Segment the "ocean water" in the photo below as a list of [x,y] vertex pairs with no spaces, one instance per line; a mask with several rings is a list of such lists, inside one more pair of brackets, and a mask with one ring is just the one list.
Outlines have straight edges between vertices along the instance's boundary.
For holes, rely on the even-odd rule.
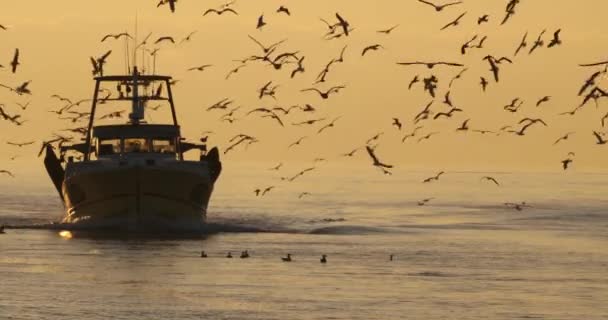
[[[21,228],[9,228],[0,237],[0,319],[577,319],[608,319],[608,174],[558,173],[498,173],[448,172],[436,182],[424,184],[420,181],[436,173],[396,171],[389,177],[372,170],[322,167],[287,184],[277,178],[300,170],[292,167],[278,173],[267,173],[267,167],[243,170],[227,170],[218,182],[209,207],[209,222],[216,226],[215,233],[199,237],[138,236],[68,233],[59,230],[33,228],[61,218],[62,208],[55,191],[49,187],[0,185],[0,223]],[[253,189],[277,186],[263,197],[255,197]],[[491,174],[501,183],[500,187],[479,178]],[[526,202],[521,211],[503,204]],[[251,257],[243,260],[238,257],[241,250],[248,250]],[[282,262],[280,258],[290,252],[294,261]],[[322,254],[329,256],[326,265],[318,261]],[[416,202],[433,197],[424,207]],[[200,251],[205,250],[210,257],[200,259]],[[229,251],[236,257],[224,258]],[[311,193],[299,199],[300,192]]]

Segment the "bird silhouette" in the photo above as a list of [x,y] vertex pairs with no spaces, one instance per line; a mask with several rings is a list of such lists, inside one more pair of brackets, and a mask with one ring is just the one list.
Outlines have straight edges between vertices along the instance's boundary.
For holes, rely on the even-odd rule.
[[550,101],[551,97],[549,96],[545,96],[543,97],[537,101],[536,106],[537,107],[538,107],[542,104],[547,102]]
[[125,32],[121,32],[123,33],[113,34],[106,34],[101,40],[101,42],[103,42],[108,39],[111,38],[115,39],[116,40],[120,39],[122,37],[132,39],[132,37],[129,33]]
[[397,62],[398,65],[410,66],[411,65],[423,65],[427,67],[428,69],[432,69],[436,66],[438,65],[442,65],[454,67],[461,67],[465,66],[463,64],[448,62],[441,62],[443,61],[437,62],[424,62],[416,61],[414,62]]
[[228,12],[231,13],[235,14],[233,15],[238,15],[238,14],[234,9],[230,8],[214,9],[213,8],[206,10],[203,14],[203,16],[206,16],[207,14],[214,13],[217,15],[221,15]]
[[601,145],[603,145],[607,143],[607,141],[603,139],[599,132],[593,131],[593,135],[594,135],[597,141],[596,144]]
[[459,131],[467,131],[469,130],[468,123],[471,120],[469,119],[466,120],[461,124],[462,125],[455,130]]
[[490,66],[490,71],[492,71],[495,81],[498,82],[499,80],[499,72],[500,70],[498,66],[500,64],[504,61],[508,62],[509,63],[513,63],[510,59],[506,57],[502,57],[498,59],[491,55],[487,55],[482,59],[488,61],[488,62]]
[[489,83],[488,82],[484,77],[480,77],[480,84],[482,88],[482,89],[485,93],[487,87]]
[[263,14],[259,16],[257,22],[256,29],[261,30],[266,24],[266,22],[264,20],[264,16]]
[[566,159],[561,161],[563,169],[563,170],[567,170],[569,167],[569,166],[573,161],[572,159],[568,158]]
[[210,64],[206,64],[204,65],[200,65],[202,66],[188,68],[187,71],[203,71],[207,68],[214,66]]
[[527,47],[527,40],[528,32],[526,32],[523,37],[514,54],[514,56],[518,56],[517,55],[520,51],[522,49],[526,47]]
[[444,26],[440,29],[441,31],[453,26],[457,26],[460,24],[460,20],[467,14],[467,12],[463,12],[465,13],[460,14],[456,19],[450,22]]
[[309,88],[301,90],[301,92],[313,91],[317,92],[322,99],[328,99],[330,95],[331,94],[340,92],[338,91],[345,88],[346,87],[342,85],[340,86],[336,86],[332,87],[326,91],[324,92],[316,88]]
[[362,50],[361,56],[365,56],[366,53],[371,50],[376,51],[383,47],[382,45],[378,44],[373,44],[375,45],[370,45],[366,47]]
[[290,262],[292,261],[291,254],[288,253],[286,256],[287,257],[281,257],[281,258],[283,262]]
[[490,176],[485,176],[480,179],[493,182],[496,186],[500,186],[499,182],[494,178]]
[[561,137],[556,140],[553,144],[554,145],[555,145],[564,140],[568,140],[568,139],[570,135],[574,134],[574,132],[570,132]]
[[159,37],[154,43],[154,44],[158,44],[164,41],[167,41],[172,43],[175,44],[175,41],[173,37],[169,36],[161,36],[163,37]]
[[396,126],[398,130],[401,130],[402,128],[402,124],[398,118],[392,118],[393,122],[392,121],[392,125]]
[[480,16],[477,21],[478,25],[482,25],[480,24],[485,23],[489,22],[489,15],[487,14],[483,14],[485,15]]
[[438,12],[442,11],[445,8],[449,6],[452,6],[457,5],[462,3],[462,1],[451,2],[443,4],[438,5],[428,1],[422,0],[417,0],[420,2],[431,6],[436,10],[434,11]]
[[285,7],[281,5],[277,10],[276,12],[278,13],[282,13],[281,12],[286,14],[286,15],[290,16],[291,14],[288,8]]
[[17,68],[20,64],[19,59],[19,49],[17,48],[14,53],[13,58],[10,64],[12,68],[11,69],[12,73],[16,73],[17,69]]
[[368,145],[366,148],[368,154],[373,161],[373,165],[378,167],[389,168],[393,168],[393,165],[390,165],[382,163],[376,156],[373,148]]
[[398,27],[399,27],[399,24],[395,25],[389,28],[381,30],[375,31],[378,33],[389,34]]
[[543,46],[544,45],[544,41],[542,39],[543,35],[545,34],[546,30],[542,30],[537,39],[533,44],[533,45],[529,51],[529,54],[531,54],[538,48]]
[[14,178],[15,177],[13,173],[7,170],[2,169],[1,171],[0,169],[0,174],[4,174]]
[[428,178],[427,178],[422,181],[424,183],[428,183],[434,181],[438,181],[441,176],[446,172],[442,171],[433,176]]
[[554,32],[553,37],[548,45],[548,48],[551,48],[557,45],[561,45],[562,44],[562,40],[560,39],[560,35],[561,29],[559,29]]

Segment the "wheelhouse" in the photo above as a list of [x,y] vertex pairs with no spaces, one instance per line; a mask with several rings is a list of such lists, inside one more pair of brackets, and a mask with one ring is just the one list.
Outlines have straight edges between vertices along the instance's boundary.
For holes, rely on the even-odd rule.
[[136,126],[132,125],[118,125],[98,126],[93,128],[93,136],[94,148],[97,158],[103,158],[119,156],[123,156],[129,154],[148,154],[152,153],[169,157],[176,158],[180,155],[180,138],[179,127],[171,125],[141,124]]

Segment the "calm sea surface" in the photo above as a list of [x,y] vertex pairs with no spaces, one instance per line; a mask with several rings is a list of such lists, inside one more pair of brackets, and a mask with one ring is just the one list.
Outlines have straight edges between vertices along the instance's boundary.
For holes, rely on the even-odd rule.
[[[608,175],[565,173],[447,173],[437,182],[422,185],[421,181],[435,172],[396,172],[388,177],[368,168],[312,171],[292,183],[281,183],[280,173],[268,174],[265,167],[234,170],[221,176],[209,208],[209,219],[221,232],[198,238],[132,237],[73,233],[71,238],[53,229],[8,229],[0,238],[0,319],[574,319],[608,319]],[[43,179],[38,186],[8,184],[5,179],[0,184],[0,223],[15,226],[35,226],[59,220],[63,211],[55,191]],[[253,189],[276,185],[265,197],[255,197]],[[479,178],[490,174],[502,183],[500,188]],[[504,205],[505,201],[529,204],[520,211]],[[250,251],[250,259],[237,258],[242,249]],[[294,262],[286,263],[279,258],[291,252]],[[232,232],[244,226],[261,232]],[[283,174],[293,175],[302,168],[287,168]],[[321,254],[328,254],[328,264],[318,263]],[[422,207],[416,203],[425,198],[435,198]],[[199,258],[202,249],[210,255],[205,259]],[[236,258],[224,258],[230,250]],[[312,193],[299,199],[300,192]]]

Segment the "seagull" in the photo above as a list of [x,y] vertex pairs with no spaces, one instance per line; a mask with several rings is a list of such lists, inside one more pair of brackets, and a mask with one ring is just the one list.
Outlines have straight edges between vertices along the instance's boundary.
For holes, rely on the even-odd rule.
[[435,198],[427,198],[417,202],[418,206],[423,206],[427,204],[429,202]]
[[206,10],[203,14],[203,16],[206,16],[207,14],[214,13],[217,15],[221,15],[224,13],[229,12],[235,14],[233,15],[238,15],[238,13],[234,10],[230,8],[223,8],[219,10],[211,8],[213,9],[211,9]]
[[389,34],[395,29],[400,26],[399,25],[399,24],[396,25],[387,29],[375,31],[378,33]]
[[510,18],[512,16],[515,14],[515,9],[517,5],[518,3],[519,5],[520,0],[510,0],[507,5],[505,10],[506,12],[506,14],[502,22],[501,21],[501,25],[504,25]]
[[446,112],[441,112],[436,114],[433,119],[435,120],[442,116],[444,116],[450,118],[451,118],[454,112],[461,112],[464,110],[457,108],[453,108]]
[[357,148],[347,153],[341,155],[344,157],[353,157],[357,151],[358,152],[360,149],[361,148]]
[[324,254],[323,254],[320,260],[320,263],[327,263],[327,256]]
[[537,107],[538,107],[543,103],[548,102],[551,98],[550,96],[546,96],[537,101],[536,106]]
[[6,143],[9,145],[14,146],[16,146],[20,148],[26,146],[31,145],[35,143],[35,141],[31,141],[18,143],[14,142],[7,141]]
[[9,176],[14,178],[15,177],[12,172],[11,172],[7,170],[0,170],[0,174],[5,174]]
[[423,65],[427,66],[427,68],[431,69],[435,67],[437,65],[441,65],[457,67],[464,67],[464,65],[463,64],[448,62],[421,62],[417,61],[415,62],[397,62],[398,65],[402,65],[406,66],[413,65]]
[[422,182],[424,183],[428,183],[434,181],[438,181],[441,175],[442,175],[446,172],[442,171],[440,172],[434,176],[428,178],[423,180]]
[[567,170],[571,162],[572,164],[573,160],[569,158],[566,159],[561,161],[563,169],[563,170]]
[[291,15],[289,9],[281,5],[277,10],[276,12],[279,13],[283,12],[284,13],[289,16]]
[[546,31],[547,30],[542,30],[540,34],[537,39],[533,44],[532,48],[530,49],[529,54],[531,54],[538,48],[544,45],[544,41],[542,39],[543,36]]
[[499,69],[498,65],[504,61],[511,63],[513,61],[506,57],[501,57],[500,59],[496,59],[496,58],[490,55],[488,55],[483,58],[483,60],[487,60],[490,65],[490,70],[493,73],[495,81],[498,82],[499,80],[499,73],[500,69]]
[[287,147],[288,149],[292,147],[292,146],[296,146],[300,145],[300,144],[303,140],[307,138],[308,137],[304,136],[300,138],[296,141],[292,143]]
[[489,15],[485,14],[483,16],[479,17],[477,21],[478,25],[482,25],[480,24],[485,23],[489,22]]
[[116,40],[120,39],[121,37],[125,37],[131,39],[132,39],[132,36],[126,32],[121,32],[123,33],[115,34],[108,34],[103,37],[101,41],[102,42],[103,42],[109,38],[113,38]]
[[345,19],[341,17],[339,13],[336,13],[335,15],[339,22],[339,24],[342,28],[345,36],[349,36],[349,24]]
[[231,70],[229,72],[225,78],[226,80],[233,74],[238,73],[238,71],[242,68],[246,66],[246,64],[242,64]]
[[256,29],[262,30],[260,29],[266,25],[266,22],[264,22],[264,16],[263,14],[258,17]]
[[471,48],[471,43],[475,41],[478,37],[478,35],[474,35],[473,38],[468,41],[461,46],[461,54],[464,55],[466,54],[466,50],[469,48]]
[[522,49],[526,47],[527,47],[527,40],[528,32],[526,32],[523,37],[521,41],[514,54],[515,57],[520,51]]
[[480,84],[482,88],[482,89],[485,93],[488,83],[488,82],[484,77],[480,77]]
[[424,140],[428,140],[429,139],[433,136],[439,133],[437,132],[433,132],[428,134],[427,135],[422,137],[418,139],[418,143]]
[[559,37],[561,30],[562,29],[559,29],[555,31],[553,35],[553,38],[548,45],[548,48],[551,48],[557,45],[561,45],[562,43],[561,39]]
[[460,19],[464,17],[465,16],[467,12],[465,12],[460,15],[454,20],[442,27],[440,30],[444,30],[451,26],[458,26],[460,22]]
[[375,44],[365,47],[362,51],[361,56],[363,56],[370,50],[376,51],[383,47],[383,46],[379,44]]
[[332,87],[326,91],[324,92],[321,91],[315,88],[310,88],[301,90],[301,92],[311,91],[315,91],[319,94],[322,99],[328,99],[330,94],[334,93],[338,93],[340,89],[344,89],[346,87],[342,85],[340,86],[336,86]]
[[189,42],[191,39],[193,35],[197,33],[197,31],[193,31],[191,32],[178,43],[181,44],[185,42]]
[[168,41],[174,44],[175,44],[173,37],[169,36],[161,36],[163,37],[159,37],[154,43],[155,44],[157,44],[163,41]]
[[207,255],[205,251],[201,251],[201,258],[207,258]]
[[302,192],[304,193],[300,193],[298,197],[298,199],[302,199],[304,196],[308,196],[312,195],[308,192]]
[[410,82],[408,86],[408,90],[411,90],[412,86],[416,83],[419,82],[419,78],[417,74]]
[[373,161],[373,165],[378,167],[389,168],[393,168],[393,165],[390,165],[382,163],[376,156],[373,149],[369,145],[365,147],[367,151],[369,156],[371,157]]
[[335,122],[342,117],[337,117],[328,124],[322,127],[318,130],[317,134],[319,134],[326,129],[332,127],[334,127]]
[[579,66],[584,67],[588,67],[604,65],[608,65],[608,60],[606,61],[599,62],[593,63],[583,64],[579,64]]
[[186,70],[188,71],[192,71],[196,70],[199,71],[203,71],[207,68],[212,66],[214,65],[208,64],[204,64],[206,65],[202,65],[197,67],[192,67]]
[[291,254],[288,253],[286,256],[287,257],[281,257],[281,258],[283,262],[290,262],[292,261]]
[[592,76],[588,79],[587,79],[579,91],[578,96],[581,96],[588,88],[594,86],[595,84],[595,80],[603,73],[600,71],[598,71],[591,75]]
[[398,130],[401,130],[402,128],[402,124],[398,118],[392,118],[393,122],[392,125],[396,126]]
[[263,196],[267,193],[271,191],[271,190],[275,188],[274,186],[270,186],[266,188],[262,191],[261,196]]
[[157,4],[157,8],[168,3],[171,11],[173,14],[175,11],[175,3],[178,1],[176,0],[159,0],[161,1]]
[[295,76],[298,72],[302,73],[306,71],[305,70],[303,64],[302,64],[305,57],[306,56],[302,56],[298,61],[298,65],[296,69],[294,69],[291,73],[291,78],[294,78]]
[[463,3],[461,2],[463,1],[459,1],[447,3],[441,5],[437,5],[428,1],[422,0],[417,0],[420,2],[431,6],[438,12],[442,11],[446,7],[455,5]]
[[604,127],[608,122],[605,121],[608,119],[608,113],[606,113],[601,120],[602,127]]
[[468,123],[471,120],[469,119],[468,119],[464,121],[459,128],[455,129],[458,131],[465,131],[469,130]]
[[12,68],[12,73],[16,73],[17,69],[17,66],[20,65],[19,58],[19,48],[15,49],[15,53],[14,54],[13,59],[10,64]]
[[492,182],[498,186],[500,186],[499,182],[494,178],[490,176],[485,176],[480,179],[490,181]]
[[597,140],[597,143],[595,144],[602,145],[603,145],[607,143],[608,141],[604,140],[600,134],[601,133],[599,133],[595,131],[593,131],[593,133]]
[[568,139],[570,135],[574,134],[574,132],[570,132],[566,134],[555,141],[553,145],[555,145],[563,140],[567,140]]

